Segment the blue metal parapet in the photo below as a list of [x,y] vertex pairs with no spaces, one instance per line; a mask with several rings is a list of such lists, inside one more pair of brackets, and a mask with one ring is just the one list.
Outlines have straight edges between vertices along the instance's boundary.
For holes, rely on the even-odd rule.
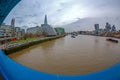
[[88,74],[81,75],[71,76],[66,76],[54,74],[49,74],[42,72],[41,72],[34,70],[31,69],[19,64],[16,62],[12,60],[4,54],[4,52],[0,50],[0,73],[2,73],[2,75],[5,79],[6,80],[120,80],[120,63],[117,64],[107,69],[101,71]]
[[0,0],[0,26],[6,17],[10,12],[16,5],[16,4],[20,2],[22,0]]

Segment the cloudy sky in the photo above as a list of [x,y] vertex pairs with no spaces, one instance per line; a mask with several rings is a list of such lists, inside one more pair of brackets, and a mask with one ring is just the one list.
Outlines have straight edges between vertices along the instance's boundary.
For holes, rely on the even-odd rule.
[[7,17],[4,22],[5,22],[8,24],[10,24],[11,18],[13,18],[13,16],[16,20],[16,26],[23,27],[27,27],[25,26],[31,27],[42,24],[44,19],[44,15],[47,14],[48,16],[48,20],[49,24],[54,26],[59,26],[66,25],[66,26],[76,22],[80,22],[80,23],[76,25],[72,25],[72,29],[73,28],[77,30],[77,29],[88,30],[93,28],[94,23],[101,23],[102,26],[101,27],[108,21],[110,21],[111,24],[115,24],[118,29],[120,29],[120,0],[21,0],[21,2],[16,5],[16,6],[10,13]]

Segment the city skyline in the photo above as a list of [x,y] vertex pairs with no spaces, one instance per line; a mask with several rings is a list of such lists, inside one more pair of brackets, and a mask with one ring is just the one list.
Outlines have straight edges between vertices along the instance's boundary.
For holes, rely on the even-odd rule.
[[[109,22],[114,25],[116,25],[117,28],[120,29],[119,24],[120,26],[119,20],[120,22],[120,15],[119,17],[120,12],[119,10],[120,4],[119,6],[120,1],[118,0],[109,0],[103,1],[103,0],[95,2],[97,1],[93,0],[64,0],[58,1],[54,0],[50,1],[49,0],[43,1],[35,0],[30,2],[29,0],[22,0],[11,12],[8,16],[4,22],[6,22],[8,25],[10,21],[13,16],[16,20],[16,26],[27,26],[32,27],[37,25],[41,25],[42,22],[43,24],[43,18],[45,14],[47,14],[49,18],[49,24],[51,24],[55,26],[58,25],[60,26],[65,25],[65,26],[74,22],[80,21],[80,23],[76,25],[75,25],[70,29],[74,28],[74,30],[81,29],[89,30],[92,29],[93,25],[96,23],[101,24],[104,28],[104,23],[108,22]],[[90,20],[90,18],[95,19],[92,23]],[[86,23],[85,23],[84,19],[85,20],[86,18]],[[34,8],[34,9],[31,8],[35,7]],[[30,11],[33,10],[32,12]],[[104,19],[104,22],[103,21]]]

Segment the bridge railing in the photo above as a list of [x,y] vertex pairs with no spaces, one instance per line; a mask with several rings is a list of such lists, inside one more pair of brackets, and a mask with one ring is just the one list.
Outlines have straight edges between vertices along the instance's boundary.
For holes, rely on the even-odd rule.
[[3,51],[0,50],[0,71],[2,74],[2,75],[5,79],[6,80],[120,80],[120,63],[117,64],[107,69],[101,71],[88,74],[78,75],[69,76],[65,75],[50,74],[42,72],[41,72],[34,70],[33,70],[22,65],[12,60],[7,56],[5,55]]

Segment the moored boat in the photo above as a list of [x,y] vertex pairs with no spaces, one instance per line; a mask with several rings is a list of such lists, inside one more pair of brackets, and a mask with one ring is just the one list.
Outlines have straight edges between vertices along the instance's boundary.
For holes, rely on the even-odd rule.
[[111,38],[105,40],[110,41],[115,43],[118,43],[120,41],[113,39],[109,39]]
[[75,36],[73,35],[70,36],[73,38],[75,38]]

